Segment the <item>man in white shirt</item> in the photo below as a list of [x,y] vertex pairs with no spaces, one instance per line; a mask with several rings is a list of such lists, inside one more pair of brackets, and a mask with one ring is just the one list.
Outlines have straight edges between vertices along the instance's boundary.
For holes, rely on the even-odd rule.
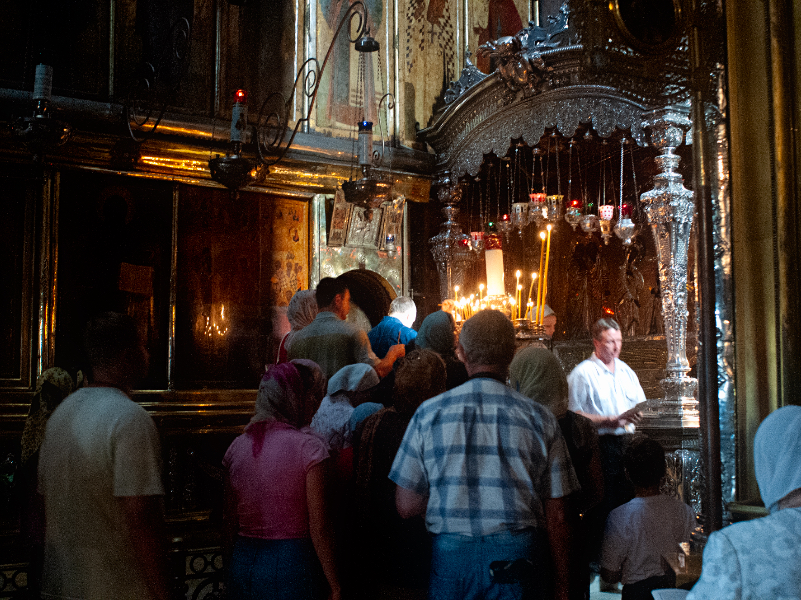
[[161,476],[161,456],[158,431],[149,414],[131,398],[131,390],[148,371],[148,353],[138,333],[136,322],[126,314],[105,313],[92,318],[86,329],[84,343],[90,370],[89,384],[70,395],[58,406],[48,421],[39,461],[39,489],[44,497],[46,529],[41,598],[51,600],[166,600],[170,599],[162,496],[164,492]]
[[641,413],[631,410],[646,399],[636,374],[631,368],[618,358],[622,347],[622,335],[618,323],[612,319],[599,319],[592,327],[594,351],[590,358],[577,365],[568,377],[569,391],[569,409],[590,419],[598,429],[602,468],[604,475],[604,500],[588,515],[591,547],[590,555],[597,558],[607,516],[611,510],[634,498],[634,491],[624,472],[622,459],[635,425],[641,418]]
[[636,374],[631,368],[618,358],[622,347],[622,335],[617,322],[612,319],[599,319],[593,326],[593,343],[596,351],[590,357],[575,367],[568,377],[569,389],[569,410],[579,413],[593,421],[598,429],[599,435],[620,435],[633,432],[635,423],[641,419],[639,413],[623,415],[628,411],[646,399]]

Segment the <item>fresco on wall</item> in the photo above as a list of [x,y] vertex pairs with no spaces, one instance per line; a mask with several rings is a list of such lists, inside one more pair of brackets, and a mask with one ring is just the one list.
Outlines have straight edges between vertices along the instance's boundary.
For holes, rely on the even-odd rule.
[[[315,129],[319,132],[342,136],[353,130],[360,117],[360,109],[364,104],[364,83],[359,81],[359,54],[349,41],[348,30],[343,30],[335,42],[319,88],[315,109]],[[394,70],[387,60],[388,52],[393,46],[386,39],[387,15],[383,0],[362,0],[367,9],[370,34],[380,43],[380,50],[372,55],[374,79],[374,92],[372,102],[374,107],[386,91],[387,74]],[[322,62],[334,36],[340,22],[354,0],[317,0],[317,58]],[[374,130],[378,132],[378,123],[374,123]]]
[[[469,50],[476,56],[476,51],[480,45],[490,41],[496,40],[501,37],[514,35],[527,25],[528,5],[528,0],[473,0],[471,4],[470,25],[471,29],[469,38],[471,42]],[[474,63],[483,73],[490,73],[494,68],[489,57],[476,57]]]
[[273,236],[271,257],[273,266],[271,278],[271,287],[275,305],[280,307],[287,306],[289,301],[296,291],[307,288],[309,279],[308,248],[308,203],[303,201],[287,200],[276,200],[269,221],[270,230]]
[[[434,114],[444,106],[444,95],[451,82],[457,79],[463,67],[464,48],[457,48],[457,43],[464,44],[474,57],[480,44],[505,35],[513,35],[527,25],[529,13],[528,0],[468,0],[467,15],[462,14],[464,4],[459,0],[398,0],[400,17],[399,36],[400,89],[401,137],[405,142],[414,141],[416,130],[430,126]],[[483,72],[491,72],[492,66],[489,59],[480,59],[475,63]],[[467,29],[459,35],[459,27]]]
[[399,29],[399,58],[403,92],[400,99],[404,121],[403,134],[406,139],[414,139],[415,131],[428,125],[437,105],[441,105],[443,96],[451,80],[456,79],[460,65],[456,64],[457,49],[456,45],[458,4],[457,0],[401,0],[398,14],[403,15]]

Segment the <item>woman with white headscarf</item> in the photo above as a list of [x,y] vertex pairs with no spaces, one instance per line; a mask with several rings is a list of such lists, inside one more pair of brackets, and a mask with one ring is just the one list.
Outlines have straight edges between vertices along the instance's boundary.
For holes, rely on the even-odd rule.
[[318,308],[314,290],[299,290],[291,298],[287,308],[287,317],[291,329],[284,337],[279,346],[276,360],[276,364],[284,363],[288,361],[288,350],[292,340],[295,335],[314,320],[318,312]]
[[345,366],[334,374],[328,382],[327,395],[323,399],[320,406],[311,423],[311,427],[326,443],[330,451],[341,451],[351,447],[353,434],[350,420],[355,408],[370,398],[369,389],[378,384],[380,380],[375,370],[369,365],[361,363]]
[[734,524],[719,531],[712,533],[704,550],[701,578],[687,596],[688,600],[709,598],[746,600],[767,599],[801,599],[801,406],[786,406],[771,413],[762,423],[757,432],[754,445],[755,473],[764,504],[771,514],[762,518]]

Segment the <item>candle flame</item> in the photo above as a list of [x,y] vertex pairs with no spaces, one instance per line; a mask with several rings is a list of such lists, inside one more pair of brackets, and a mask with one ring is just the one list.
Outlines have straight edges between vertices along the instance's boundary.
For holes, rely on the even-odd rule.
[[[546,233],[544,232],[540,232],[540,238],[543,240],[545,240],[546,236]],[[550,229],[550,224],[549,227]]]
[[549,233],[552,229],[552,225],[550,224],[548,224],[546,228]]

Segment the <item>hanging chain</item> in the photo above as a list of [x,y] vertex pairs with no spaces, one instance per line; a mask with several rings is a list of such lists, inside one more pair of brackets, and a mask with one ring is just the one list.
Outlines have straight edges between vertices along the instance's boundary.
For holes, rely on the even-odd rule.
[[540,153],[538,154],[539,158],[540,165],[541,185],[541,192],[546,194],[546,179],[543,162],[542,150],[540,148]]
[[632,176],[634,191],[634,200],[632,204],[632,211],[636,205],[637,201],[639,197],[636,179],[636,174],[634,156],[634,145],[633,142],[630,146],[630,154],[631,160]]
[[481,226],[481,231],[484,231],[484,202],[485,194],[481,194],[482,190],[481,185],[482,181],[479,176],[479,213],[480,213],[479,217],[480,221],[479,225]]
[[501,181],[502,161],[499,160],[498,171],[496,181],[496,196],[497,200],[496,205],[496,226],[500,219],[500,201],[501,185]]
[[590,199],[588,194],[587,183],[588,176],[583,175],[581,160],[581,146],[579,146],[577,153],[578,170],[579,178],[579,186],[581,191],[585,209],[584,213],[589,215],[590,209]]
[[545,177],[543,181],[543,193],[547,193],[547,189],[546,185],[549,179],[550,173],[550,160],[551,140],[552,136],[548,136],[548,144],[546,154],[546,164]]
[[[557,194],[561,196],[561,184],[560,161],[560,156],[559,141],[557,140],[555,141],[556,159],[557,181]],[[555,131],[551,136],[556,136]]]
[[[620,194],[619,211],[620,209],[622,212],[623,198],[624,172],[624,161],[625,145],[626,141],[624,136],[621,138],[620,155]],[[621,213],[618,217],[622,217]]]
[[[354,117],[351,123],[358,123],[364,120],[364,101],[363,103],[365,73],[366,67],[364,53],[359,52],[358,69],[357,85],[356,96],[356,102],[353,108]],[[356,147],[358,136],[358,126],[352,142],[352,157],[357,155]],[[350,180],[353,180],[355,161],[351,160]],[[362,114],[359,116],[359,108],[362,107]],[[372,162],[372,156],[368,159]]]
[[507,209],[506,214],[511,213],[512,192],[514,172],[513,171],[511,158],[510,160],[504,161],[506,166],[507,182]]
[[468,224],[468,231],[472,231],[472,209],[471,194],[473,187],[473,183],[471,180],[465,187],[467,188],[465,192],[467,206]]
[[569,143],[569,163],[568,184],[568,188],[567,199],[569,203],[572,199],[572,168],[573,150],[575,142],[572,138]]
[[611,202],[613,206],[617,197],[617,193],[614,188],[614,184],[613,161],[613,153],[610,148],[608,156],[609,176]]
[[[606,183],[606,154],[605,149],[603,143],[601,149],[601,154],[602,154],[600,163],[602,175],[602,186],[599,190],[599,206],[606,204],[606,190],[607,192]],[[600,191],[602,188],[602,198],[600,192]]]

